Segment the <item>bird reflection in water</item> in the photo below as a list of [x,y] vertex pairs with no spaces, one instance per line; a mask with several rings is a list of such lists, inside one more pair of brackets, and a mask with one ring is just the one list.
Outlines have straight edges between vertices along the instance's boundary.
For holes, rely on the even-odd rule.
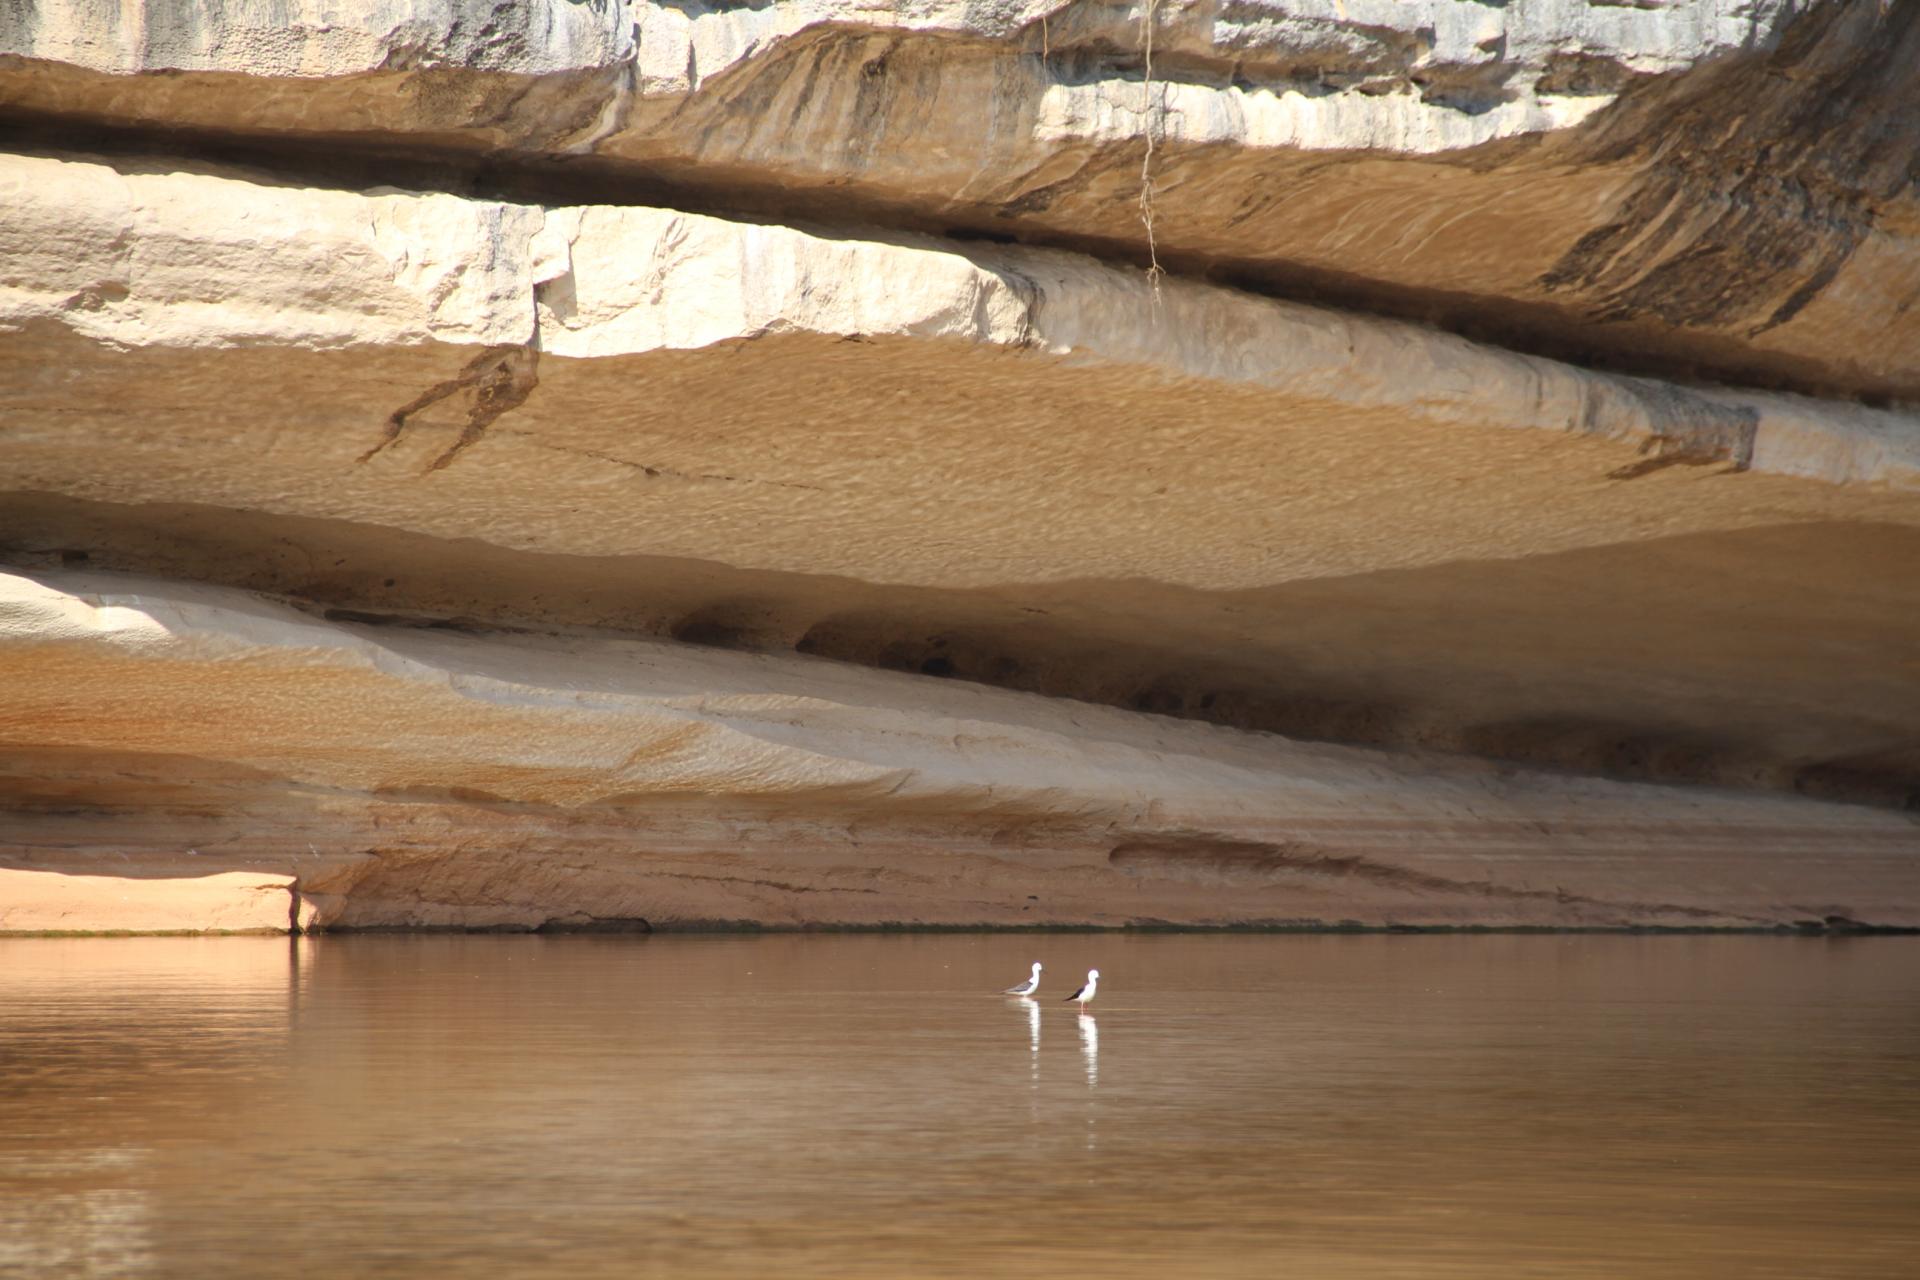
[[1019,1003],[1025,1007],[1029,1024],[1032,1069],[1033,1075],[1037,1079],[1039,1068],[1040,1036],[1041,1031],[1040,1008],[1039,1003],[1029,998],[1022,998]]
[[1089,1094],[1087,1101],[1085,1148],[1090,1154],[1098,1150],[1097,1116],[1097,1102],[1093,1094],[1098,1082],[1098,1059],[1099,1051],[1097,1022],[1094,1017],[1084,1011],[1084,1006],[1078,1018],[1082,1051],[1086,1069]]
[[1021,998],[1013,1003],[1024,1006],[1029,1028],[1030,1054],[1029,1116],[1031,1126],[1029,1131],[1030,1141],[1038,1147],[1041,1114],[1040,1091],[1040,1034],[1041,1030],[1040,1009],[1038,1002],[1029,998]]

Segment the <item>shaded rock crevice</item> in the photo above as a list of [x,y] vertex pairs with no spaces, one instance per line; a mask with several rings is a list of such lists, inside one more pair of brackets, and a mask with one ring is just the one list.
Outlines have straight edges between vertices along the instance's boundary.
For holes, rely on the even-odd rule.
[[[404,533],[390,528],[183,506],[124,507],[17,493],[0,500],[0,560],[48,570],[86,566],[209,581],[267,593],[340,621],[495,637],[561,632],[647,636],[758,654],[794,653],[1309,739],[1443,750],[1619,778],[1783,790],[1896,808],[1920,808],[1920,703],[1901,671],[1919,601],[1905,567],[1920,561],[1910,530],[1862,523],[1790,525],[1496,561],[1318,579],[1248,590],[1200,591],[1133,578],[954,590],[740,569],[717,561],[540,553]],[[495,802],[470,783],[461,794],[470,803]],[[1674,472],[1653,472],[1636,485],[1672,483]],[[1805,607],[1819,612],[1816,633],[1798,620]]]
[[[1270,843],[1219,839],[1198,833],[1168,833],[1149,838],[1121,842],[1108,853],[1109,862],[1132,876],[1190,878],[1251,885],[1271,883],[1297,877],[1338,879],[1355,878],[1418,895],[1483,897],[1518,902],[1550,903],[1611,913],[1622,926],[1636,922],[1709,921],[1721,924],[1742,917],[1725,911],[1670,903],[1608,901],[1569,892],[1563,888],[1541,889],[1519,888],[1487,882],[1466,882],[1376,862],[1363,857],[1343,856],[1292,840]],[[1766,916],[1743,917],[1759,926],[1774,923]]]
[[[0,930],[105,927],[366,927],[530,928],[581,917],[667,928],[727,919],[779,926],[1205,924],[1324,920],[1410,926],[1799,927],[1809,911],[1883,928],[1920,925],[1920,825],[1896,815],[1787,797],[1621,784],[1513,770],[1427,754],[1319,746],[964,685],[811,662],[606,639],[385,633],[317,621],[242,594],[147,581],[8,576],[0,602],[0,673],[11,692],[5,722],[27,788],[63,791],[66,803],[14,810],[0,838]],[[138,788],[199,778],[200,812],[164,814]],[[505,803],[475,804],[457,790],[479,783]]]
[[[1587,156],[1597,164],[1649,160],[1646,174],[1619,208],[1619,220],[1589,232],[1542,279],[1548,289],[1592,295],[1604,322],[1654,316],[1667,325],[1727,328],[1754,339],[1794,319],[1841,274],[1892,202],[1911,196],[1915,137],[1901,126],[1920,55],[1920,13],[1908,5],[1832,4],[1813,7],[1770,55],[1755,63],[1714,69],[1646,104],[1629,104],[1597,130]],[[1716,137],[1713,147],[1674,146],[1671,138]]]

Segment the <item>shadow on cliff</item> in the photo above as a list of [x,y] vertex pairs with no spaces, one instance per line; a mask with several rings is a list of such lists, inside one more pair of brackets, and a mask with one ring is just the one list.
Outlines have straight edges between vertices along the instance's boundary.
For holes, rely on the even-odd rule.
[[[543,555],[344,522],[182,506],[124,507],[21,493],[0,504],[0,558],[23,567],[86,567],[209,581],[279,596],[340,621],[472,631],[581,627],[749,652],[789,652],[1323,741],[1451,751],[1614,777],[1785,789],[1881,806],[1914,807],[1920,793],[1920,685],[1911,672],[1912,619],[1920,614],[1920,530],[1888,523],[1808,523],[1666,538],[1504,560],[1459,562],[1233,591],[1202,591],[1143,580],[1090,580],[976,589],[905,588],[839,577],[745,570],[693,559]],[[209,783],[178,781],[170,768],[148,785],[190,807]],[[17,746],[32,747],[31,727],[13,727]]]

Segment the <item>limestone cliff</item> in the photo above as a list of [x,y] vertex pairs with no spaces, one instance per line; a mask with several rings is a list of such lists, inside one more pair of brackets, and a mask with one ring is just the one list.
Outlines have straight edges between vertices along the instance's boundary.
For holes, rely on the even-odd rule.
[[792,923],[1265,922],[1652,924],[1914,923],[1920,784],[1920,422],[1903,402],[1916,389],[1915,8],[1864,3],[961,3],[356,0],[352,4],[32,5],[0,13],[0,347],[0,558],[16,568],[0,638],[0,928],[516,924],[599,916]]

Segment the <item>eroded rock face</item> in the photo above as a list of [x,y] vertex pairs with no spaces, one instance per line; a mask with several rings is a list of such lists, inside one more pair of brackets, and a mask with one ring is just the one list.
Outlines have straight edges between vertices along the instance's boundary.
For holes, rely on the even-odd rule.
[[[463,635],[326,623],[238,593],[100,576],[0,577],[0,669],[9,690],[0,733],[33,749],[0,777],[13,820],[0,842],[0,929],[115,927],[111,907],[87,920],[89,877],[136,875],[150,896],[217,873],[250,885],[284,876],[284,909],[307,926],[518,926],[642,920],[659,927],[734,919],[776,924],[1220,922],[1746,926],[1822,922],[1920,924],[1920,830],[1900,815],[1794,799],[1617,784],[1498,769],[1463,761],[1330,747],[797,658],[759,657],[623,641]],[[43,887],[51,871],[74,883],[55,915]]]
[[[0,532],[14,559],[53,564],[74,550],[114,567],[225,581],[350,610],[533,625],[593,625],[748,648],[808,652],[1317,737],[1462,749],[1583,768],[1740,785],[1859,785],[1865,798],[1901,800],[1919,695],[1895,673],[1913,618],[1920,433],[1906,414],[1593,373],[1426,330],[1139,275],[1059,252],[914,240],[867,242],[638,207],[530,207],[431,195],[287,191],[231,176],[126,172],[101,164],[14,159],[0,237],[14,276],[0,298],[6,341]],[[166,548],[189,508],[234,513],[202,526],[202,551]],[[1844,603],[1811,635],[1802,603],[1843,583]],[[1784,629],[1731,642],[1741,617]]]
[[0,928],[901,923],[1911,924],[1919,800],[1920,439],[1914,181],[1920,7],[1835,3],[1387,4],[1363,0],[695,3],[237,0],[219,6],[40,4],[1,13],[0,560],[17,569],[0,627]]
[[[0,105],[59,121],[198,130],[206,139],[275,138],[277,159],[325,172],[363,154],[387,182],[418,183],[404,157],[467,155],[543,166],[533,187],[568,183],[569,168],[602,189],[637,183],[655,200],[1020,237],[1137,256],[1446,322],[1505,343],[1815,390],[1911,398],[1920,264],[1910,158],[1920,134],[1909,107],[1920,32],[1912,7],[1863,0],[1822,3],[1340,3],[1324,0],[878,4],[852,0],[713,5],[564,0],[500,7],[468,0],[366,2],[347,7],[46,4],[0,19]],[[283,144],[315,143],[300,161]]]

